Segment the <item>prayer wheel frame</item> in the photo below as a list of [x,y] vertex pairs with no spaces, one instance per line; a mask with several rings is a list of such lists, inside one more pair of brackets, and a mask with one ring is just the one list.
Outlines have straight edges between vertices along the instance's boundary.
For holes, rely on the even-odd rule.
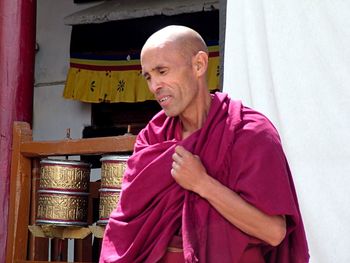
[[[29,226],[35,223],[35,218],[37,198],[36,194],[39,184],[39,163],[40,159],[50,156],[96,155],[131,152],[134,146],[136,136],[130,135],[72,140],[68,139],[53,141],[32,141],[32,132],[28,123],[22,122],[15,122],[13,129],[13,138],[10,186],[9,219],[6,254],[6,262],[10,263],[19,262],[48,262],[48,239],[33,236],[28,229]],[[91,249],[91,234],[89,239],[75,240],[75,262],[90,262],[92,261],[87,250]],[[101,186],[97,181],[90,183],[90,198],[98,198],[98,190]],[[88,215],[91,223],[91,214],[93,208],[89,204],[89,210]],[[59,239],[57,245],[62,246]]]

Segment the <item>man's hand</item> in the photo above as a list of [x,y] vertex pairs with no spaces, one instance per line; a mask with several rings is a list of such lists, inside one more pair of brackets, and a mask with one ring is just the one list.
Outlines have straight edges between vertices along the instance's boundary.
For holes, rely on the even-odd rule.
[[171,174],[174,179],[179,185],[185,189],[190,191],[197,192],[200,188],[200,186],[203,182],[208,176],[207,172],[200,159],[197,155],[194,155],[181,146],[176,146],[175,151],[172,157],[173,159]]
[[225,186],[215,179],[208,175],[206,170],[198,156],[192,154],[181,146],[177,146],[173,155],[173,161],[171,173],[176,182],[185,189],[195,192],[208,201],[221,215],[238,228],[249,235],[260,239],[268,243],[273,246],[280,244],[286,235],[286,220],[284,216],[280,215],[271,216],[264,213],[253,206],[240,197],[237,193]]

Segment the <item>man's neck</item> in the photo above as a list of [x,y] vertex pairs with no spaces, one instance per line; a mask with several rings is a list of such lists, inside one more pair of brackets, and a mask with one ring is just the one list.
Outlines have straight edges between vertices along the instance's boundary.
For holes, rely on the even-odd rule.
[[193,115],[193,113],[189,116],[184,115],[180,116],[180,120],[182,125],[182,139],[184,139],[191,135],[194,132],[203,127],[204,124],[207,118],[210,108],[212,99],[211,98],[210,94],[206,95],[202,101],[204,102],[198,106],[197,109]]

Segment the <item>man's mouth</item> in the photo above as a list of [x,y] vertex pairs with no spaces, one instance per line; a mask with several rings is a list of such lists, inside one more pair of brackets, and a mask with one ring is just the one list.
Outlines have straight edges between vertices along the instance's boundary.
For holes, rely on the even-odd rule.
[[159,100],[160,103],[167,101],[169,98],[169,96],[166,96],[160,99]]

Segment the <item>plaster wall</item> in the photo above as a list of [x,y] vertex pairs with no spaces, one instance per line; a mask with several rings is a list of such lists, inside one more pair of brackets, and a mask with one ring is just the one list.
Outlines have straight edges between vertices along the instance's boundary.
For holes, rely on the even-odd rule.
[[33,123],[33,135],[35,140],[55,140],[64,138],[66,134],[66,129],[70,128],[72,138],[81,138],[83,127],[91,124],[91,109],[90,104],[86,104],[76,101],[63,99],[62,95],[67,72],[69,65],[69,51],[71,27],[64,24],[64,17],[72,13],[97,4],[74,4],[72,0],[62,0],[58,1],[52,0],[37,0],[37,34],[36,39],[39,49],[36,55],[35,70],[34,104]]

